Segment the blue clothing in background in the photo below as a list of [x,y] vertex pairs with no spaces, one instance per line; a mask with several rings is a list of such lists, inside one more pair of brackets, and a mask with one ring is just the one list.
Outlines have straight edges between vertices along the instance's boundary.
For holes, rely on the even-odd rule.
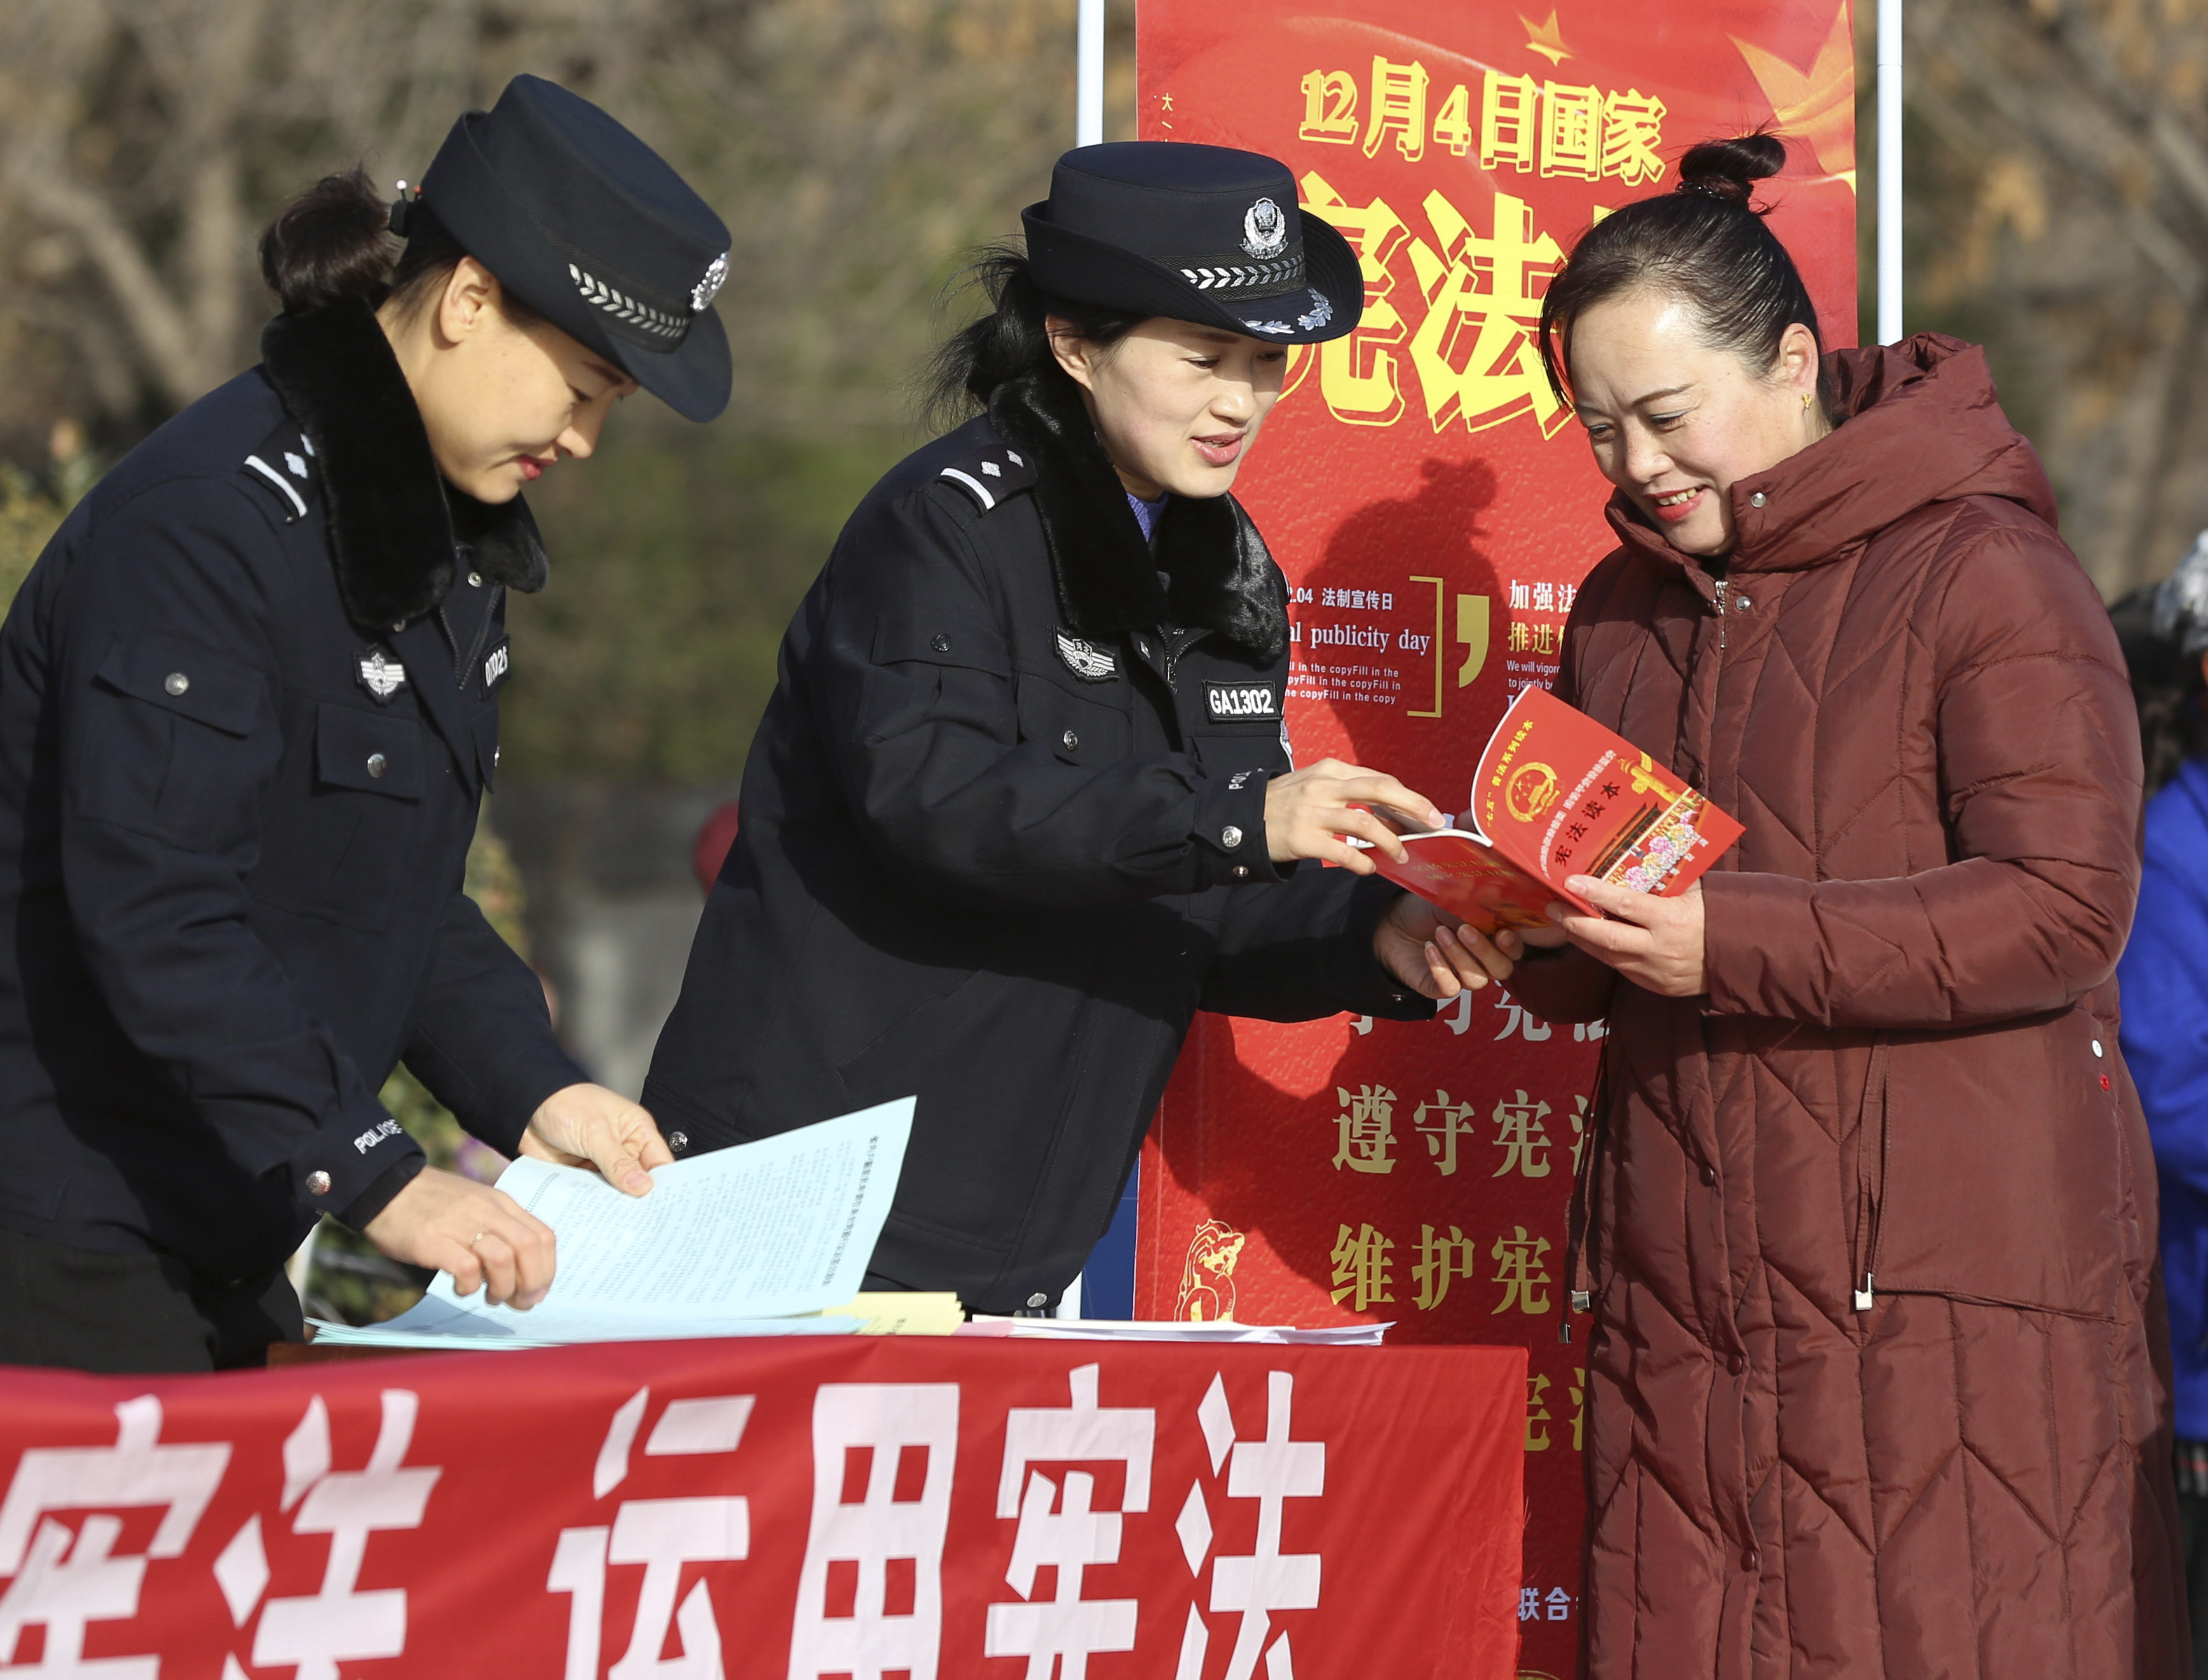
[[2183,1439],[2208,1439],[2208,760],[2192,759],[2146,807],[2144,873],[2132,938],[2120,963],[2123,1053],[2137,1083],[2151,1133],[2161,1191],[2160,1245],[2167,1288],[2175,1382],[2175,1433]]

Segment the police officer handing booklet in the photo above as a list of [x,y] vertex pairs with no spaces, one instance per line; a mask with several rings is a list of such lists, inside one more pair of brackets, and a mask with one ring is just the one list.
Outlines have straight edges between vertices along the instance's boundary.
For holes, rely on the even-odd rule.
[[700,422],[726,405],[730,358],[712,300],[726,267],[726,229],[663,161],[604,112],[554,85],[525,76],[453,128],[417,194],[387,205],[360,173],[327,177],[284,209],[261,242],[262,270],[284,305],[263,338],[263,362],[186,410],[123,459],[75,509],[36,565],[0,632],[0,1361],[143,1371],[255,1364],[302,1323],[282,1263],[321,1215],[334,1215],[394,1257],[449,1274],[456,1289],[525,1307],[547,1292],[556,1265],[552,1230],[501,1191],[430,1168],[375,1095],[399,1059],[476,1135],[502,1151],[594,1167],[615,1186],[643,1196],[670,1155],[646,1111],[587,1080],[555,1044],[540,982],[460,891],[465,856],[497,763],[497,704],[512,659],[503,626],[506,591],[543,587],[548,561],[520,492],[556,464],[588,458],[613,405],[639,387]]
[[1437,827],[1442,812],[1389,774],[1329,760],[1297,767],[1282,715],[1289,650],[1286,581],[1231,489],[1281,391],[1287,348],[1353,332],[1363,303],[1358,261],[1339,232],[1299,208],[1289,170],[1269,157],[1200,145],[1140,142],[1083,147],[1059,160],[1048,199],[1024,213],[1025,247],[995,249],[977,268],[992,309],[944,345],[933,370],[941,405],[981,411],[894,468],[856,510],[783,643],[777,685],[746,765],[738,835],[712,892],[643,1096],[692,1152],[743,1143],[909,1095],[918,1097],[902,1175],[867,1280],[875,1289],[951,1290],[978,1311],[1037,1311],[1053,1305],[1104,1231],[1196,1010],[1297,1021],[1346,1011],[1414,1020],[1443,998],[1507,977],[1524,946],[1510,932],[1490,940],[1379,878],[1353,839],[1399,855],[1401,843],[1375,807]]

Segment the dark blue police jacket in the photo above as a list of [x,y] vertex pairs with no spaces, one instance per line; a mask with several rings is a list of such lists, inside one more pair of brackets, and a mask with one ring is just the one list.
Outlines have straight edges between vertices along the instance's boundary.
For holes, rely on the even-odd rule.
[[1374,930],[1399,890],[1313,864],[1279,870],[1269,859],[1263,813],[1269,778],[1292,767],[1283,717],[1288,646],[1285,579],[1233,499],[1170,501],[1149,546],[1070,381],[1053,371],[999,387],[987,415],[909,457],[861,503],[795,619],[742,785],[740,832],[711,897],[644,1094],[664,1129],[697,1149],[723,1146],[915,1093],[914,1137],[873,1269],[905,1287],[957,1290],[971,1307],[997,1312],[1054,1301],[1104,1230],[1196,1011],[1298,1021],[1342,1011],[1431,1019],[1432,1004],[1396,982],[1373,956]]
[[497,693],[508,668],[503,591],[542,585],[546,561],[525,507],[488,507],[444,489],[408,387],[371,313],[344,303],[271,324],[261,365],[189,407],[135,450],[73,512],[36,564],[0,629],[0,1226],[89,1251],[166,1252],[221,1280],[270,1272],[322,1211],[364,1223],[419,1170],[420,1152],[377,1102],[379,1087],[401,1058],[474,1134],[509,1153],[542,1099],[583,1077],[555,1044],[540,984],[460,890],[480,795],[495,771]]

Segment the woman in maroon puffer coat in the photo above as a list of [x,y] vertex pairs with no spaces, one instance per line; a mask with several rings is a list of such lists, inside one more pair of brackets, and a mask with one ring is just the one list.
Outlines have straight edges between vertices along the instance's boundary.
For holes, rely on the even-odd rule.
[[1668,900],[1577,882],[1610,918],[1563,917],[1570,947],[1519,967],[1513,990],[1550,1019],[1609,1017],[1596,1143],[1575,1202],[1590,1405],[1587,1671],[1599,1680],[1675,1676],[2108,1680],[2189,1672],[2175,1571],[2151,1155],[2117,1045],[2115,981],[2139,879],[2139,746],[2121,654],[2097,596],[2055,530],[2053,498],[2034,453],[2000,412],[1982,351],[1940,335],[1821,357],[1809,298],[1748,196],[1785,159],[1775,139],[1697,147],[1674,194],[1627,207],[1587,235],[1546,296],[1542,342],[1617,492],[1607,512],[1621,545],[1587,579],[1568,628],[1560,695],[1670,764],[1748,826],[1695,891]]

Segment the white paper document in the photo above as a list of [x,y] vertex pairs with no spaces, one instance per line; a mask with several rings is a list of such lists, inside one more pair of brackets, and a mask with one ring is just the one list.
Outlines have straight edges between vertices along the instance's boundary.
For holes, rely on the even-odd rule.
[[555,1278],[544,1300],[525,1312],[454,1294],[449,1275],[439,1273],[423,1302],[386,1324],[358,1328],[319,1325],[317,1341],[329,1345],[521,1347],[604,1341],[793,1333],[852,1334],[857,1319],[798,1317],[849,1302],[857,1293],[897,1185],[915,1105],[910,1098],[656,1168],[652,1192],[632,1198],[589,1171],[519,1158],[501,1174],[497,1185],[554,1230],[558,1240]]

